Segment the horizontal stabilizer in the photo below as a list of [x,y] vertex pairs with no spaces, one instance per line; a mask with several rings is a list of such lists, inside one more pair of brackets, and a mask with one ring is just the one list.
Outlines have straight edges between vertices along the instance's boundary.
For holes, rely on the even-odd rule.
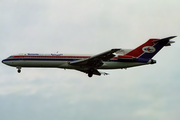
[[175,43],[175,41],[170,41],[164,46],[171,46],[172,43]]
[[[167,41],[176,37],[178,36],[172,36],[170,37],[169,37],[157,40],[154,40],[153,43],[162,42]],[[174,41],[171,42],[174,43]]]

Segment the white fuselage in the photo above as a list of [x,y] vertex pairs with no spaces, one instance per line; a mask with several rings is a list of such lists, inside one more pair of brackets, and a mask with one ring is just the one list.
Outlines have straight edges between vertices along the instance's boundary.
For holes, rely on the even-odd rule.
[[[93,55],[77,55],[59,54],[23,54],[19,55],[14,55],[7,58],[2,61],[3,63],[9,65],[9,66],[18,67],[43,67],[56,68],[73,69],[77,69],[82,67],[80,66],[78,66],[70,65],[69,62],[86,59],[90,58]],[[130,62],[120,62],[117,57],[115,57],[107,61],[103,61],[103,65],[96,69],[114,69],[125,68],[137,66],[142,65],[144,65],[148,63]]]
[[90,78],[94,75],[100,75],[102,74],[107,75],[108,73],[98,71],[98,69],[119,69],[133,67],[143,65],[151,64],[155,64],[156,60],[151,59],[165,46],[170,46],[170,44],[175,42],[169,40],[177,36],[171,36],[166,38],[160,39],[150,39],[146,42],[134,49],[126,49],[114,48],[96,55],[78,55],[58,54],[39,54],[29,53],[17,55],[14,55],[7,58],[2,61],[3,63],[17,68],[19,74],[21,71],[21,67],[41,67],[56,68],[73,69],[77,70],[81,72],[87,73]]

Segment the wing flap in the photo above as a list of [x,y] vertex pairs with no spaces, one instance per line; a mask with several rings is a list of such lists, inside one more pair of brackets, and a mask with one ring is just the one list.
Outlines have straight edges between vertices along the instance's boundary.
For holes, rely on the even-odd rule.
[[101,53],[97,55],[93,56],[90,58],[91,60],[96,59],[100,59],[104,61],[107,61],[116,55],[112,54],[119,50],[121,49],[111,49],[111,50]]

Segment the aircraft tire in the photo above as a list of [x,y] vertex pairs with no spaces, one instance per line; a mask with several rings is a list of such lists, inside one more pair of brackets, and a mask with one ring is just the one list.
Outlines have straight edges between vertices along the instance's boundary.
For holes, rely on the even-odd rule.
[[18,73],[21,73],[21,71],[22,70],[18,69]]
[[89,72],[88,75],[90,77],[94,76],[93,75],[93,73]]

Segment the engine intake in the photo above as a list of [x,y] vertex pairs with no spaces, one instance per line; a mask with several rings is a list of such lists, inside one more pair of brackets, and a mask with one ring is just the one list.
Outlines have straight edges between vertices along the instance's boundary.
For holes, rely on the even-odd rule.
[[156,60],[151,59],[147,62],[150,64],[155,64],[156,62]]

